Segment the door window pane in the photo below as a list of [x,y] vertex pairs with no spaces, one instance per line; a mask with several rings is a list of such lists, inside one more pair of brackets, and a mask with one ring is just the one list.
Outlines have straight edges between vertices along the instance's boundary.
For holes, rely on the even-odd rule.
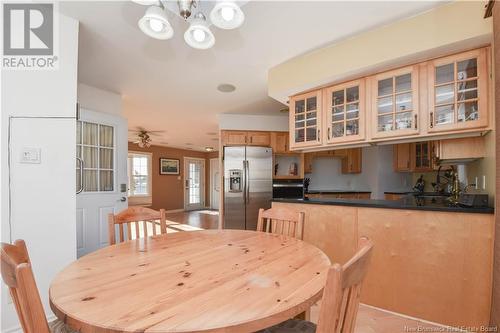
[[82,156],[84,163],[84,168],[94,168],[94,169],[98,167],[97,163],[98,161],[98,148],[96,147],[88,147],[84,146],[82,152]]
[[83,141],[82,139],[83,144],[88,145],[97,145],[98,141],[98,124],[95,123],[83,122]]
[[454,64],[452,63],[450,64],[443,65],[435,68],[435,78],[436,84],[448,83],[454,81]]
[[477,101],[471,101],[473,102],[458,103],[458,121],[460,122],[476,120],[478,119],[478,106]]
[[332,119],[332,121],[339,121],[344,120],[344,107],[342,106],[338,106],[333,108]]
[[378,101],[378,113],[381,114],[388,113],[392,113],[393,111],[392,96],[390,96],[388,97],[379,98]]
[[98,190],[97,171],[95,170],[84,170],[83,172],[84,186],[84,191],[89,192],[93,192]]
[[113,169],[113,150],[111,149],[104,148],[100,148],[100,158],[99,156],[100,164],[100,168],[103,169]]
[[299,100],[295,102],[295,113],[303,113],[305,110],[305,101],[303,100]]
[[393,79],[392,77],[390,78],[378,81],[378,96],[382,96],[392,94],[393,92]]
[[438,106],[435,110],[435,122],[437,125],[444,124],[449,124],[454,122],[454,104],[449,104],[451,105]]
[[477,77],[477,60],[478,59],[474,58],[473,59],[469,59],[464,61],[461,61],[457,63],[457,80],[465,80],[469,78]]
[[113,191],[113,171],[100,171],[100,191]]
[[317,102],[316,97],[312,97],[307,99],[307,111],[316,110],[316,104]]
[[412,127],[412,112],[404,112],[402,113],[397,113],[396,116],[396,129],[411,129]]
[[332,95],[332,105],[339,105],[344,104],[344,90],[339,90],[341,91],[334,91]]
[[359,87],[357,86],[353,87],[351,87],[346,89],[346,97],[347,103],[354,102],[359,100]]
[[390,114],[386,115],[382,115],[378,117],[378,131],[381,132],[387,131],[391,131],[394,129],[393,122],[393,114]]
[[317,140],[317,132],[316,128],[307,128],[306,131],[306,135],[307,141],[312,141]]
[[412,110],[412,94],[411,92],[409,93],[405,93],[396,95],[396,112],[399,112],[408,110]]
[[478,80],[468,80],[470,81],[461,82],[457,83],[457,97],[458,101],[461,101],[478,98],[477,81]]
[[343,137],[344,135],[344,124],[343,122],[339,122],[337,123],[333,123],[332,126],[332,136],[335,137]]
[[455,98],[454,93],[454,85],[452,84],[448,84],[450,85],[445,85],[439,86],[435,88],[435,103],[438,104],[444,104],[453,103]]
[[346,122],[346,134],[347,136],[351,135],[355,135],[359,134],[359,124],[358,126],[359,121],[357,120],[351,120]]
[[395,79],[396,85],[396,93],[410,91],[412,87],[411,86],[411,74],[409,73],[407,74],[401,75],[396,77]]
[[107,147],[113,147],[113,127],[104,125],[100,125],[100,146]]

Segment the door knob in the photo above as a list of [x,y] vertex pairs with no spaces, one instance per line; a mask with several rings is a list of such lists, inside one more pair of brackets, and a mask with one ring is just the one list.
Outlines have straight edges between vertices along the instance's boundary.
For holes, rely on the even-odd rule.
[[122,197],[118,200],[121,202],[126,202],[127,200],[127,198],[126,197]]

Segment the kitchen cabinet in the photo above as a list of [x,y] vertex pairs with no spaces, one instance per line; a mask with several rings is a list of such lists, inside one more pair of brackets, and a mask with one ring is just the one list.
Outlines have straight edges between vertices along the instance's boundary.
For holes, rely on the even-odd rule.
[[223,131],[222,134],[222,141],[224,146],[231,145],[246,145],[247,137],[247,132],[245,131]]
[[291,97],[290,102],[289,129],[290,127],[290,148],[303,148],[319,146],[322,144],[321,135],[322,103],[322,90],[317,90],[312,92],[307,93]]
[[230,130],[222,132],[222,140],[223,146],[238,145],[245,145],[258,146],[269,147],[271,142],[270,141],[270,133],[265,131],[237,131]]
[[365,133],[364,126],[366,117],[365,98],[365,80],[361,79],[330,87],[324,90],[325,98],[325,113],[326,135],[325,142],[330,144],[348,142],[359,141],[365,138]]
[[393,145],[393,167],[394,171],[399,172],[409,172],[412,170],[411,165],[411,143],[406,143],[402,144],[397,144]]
[[472,137],[470,138],[461,138],[457,139],[441,140],[437,142],[435,147],[436,157],[439,161],[446,163],[446,161],[455,160],[462,160],[482,158],[486,156],[485,137]]
[[270,140],[270,134],[269,132],[261,131],[253,131],[251,132],[247,132],[247,145],[269,147],[271,143]]
[[415,135],[419,133],[419,108],[418,65],[414,65],[383,73],[371,77],[372,115],[372,125],[371,132],[373,138],[399,137],[402,136]]
[[393,167],[395,172],[426,172],[433,171],[434,167],[434,162],[433,141],[424,141],[422,142],[400,144],[393,145]]
[[429,87],[429,132],[439,132],[484,127],[488,126],[488,78],[489,74],[487,56],[489,48],[475,50],[437,59],[429,63],[428,69]]
[[304,153],[304,173],[312,173],[312,162],[313,164],[314,153]]
[[288,153],[290,152],[289,147],[289,133],[287,132],[271,132],[270,134],[271,146],[272,150],[273,148],[273,153]]
[[362,152],[361,148],[353,148],[349,149],[346,149],[346,155],[342,160],[341,169],[343,174],[361,173],[362,171]]
[[412,152],[413,156],[412,161],[413,159],[413,171],[418,172],[426,172],[433,171],[434,167],[433,145],[433,141],[426,141],[422,142],[416,142],[411,144]]

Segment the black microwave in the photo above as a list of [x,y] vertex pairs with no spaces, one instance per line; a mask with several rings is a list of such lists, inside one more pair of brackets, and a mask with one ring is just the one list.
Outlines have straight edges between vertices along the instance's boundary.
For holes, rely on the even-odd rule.
[[273,199],[304,199],[304,185],[302,179],[298,179],[294,180],[273,180]]

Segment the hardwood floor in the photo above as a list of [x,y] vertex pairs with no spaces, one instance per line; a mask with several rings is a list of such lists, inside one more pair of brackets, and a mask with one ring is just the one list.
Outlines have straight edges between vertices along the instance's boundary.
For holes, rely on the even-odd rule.
[[217,229],[218,227],[219,212],[214,210],[199,210],[195,211],[189,211],[173,213],[167,213],[166,215],[167,221],[170,221],[204,229]]

